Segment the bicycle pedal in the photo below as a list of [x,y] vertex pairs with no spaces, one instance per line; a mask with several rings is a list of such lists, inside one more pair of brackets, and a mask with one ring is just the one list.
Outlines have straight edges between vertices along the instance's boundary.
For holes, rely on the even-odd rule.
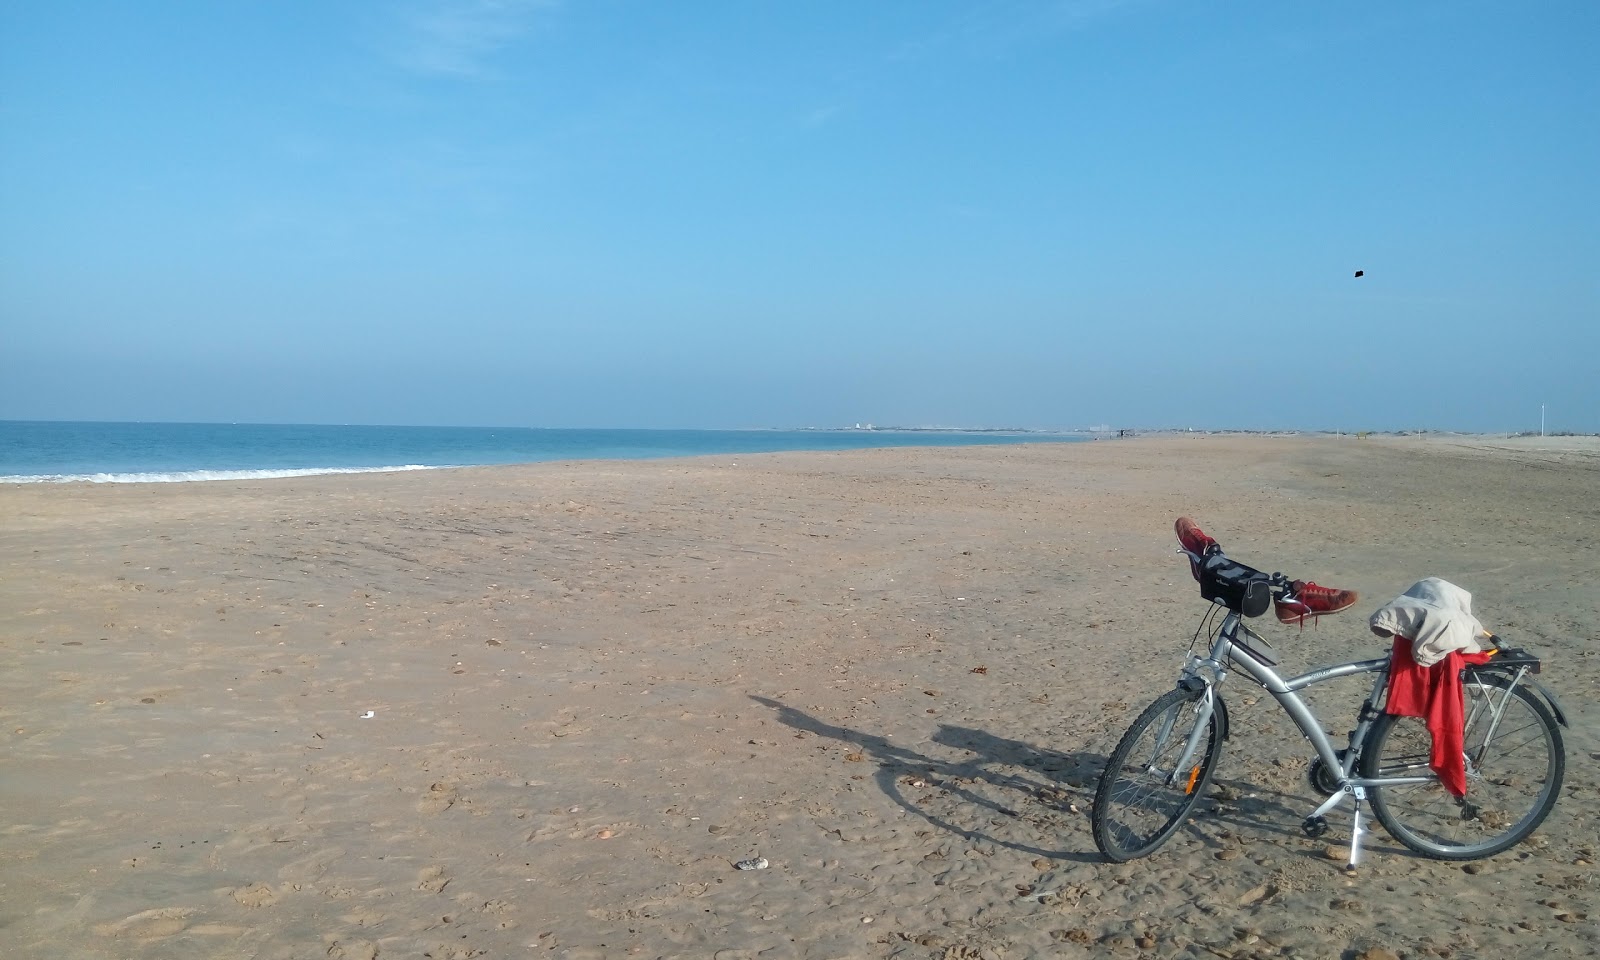
[[1329,831],[1329,825],[1325,816],[1314,816],[1302,821],[1301,828],[1307,837],[1314,839],[1324,836]]

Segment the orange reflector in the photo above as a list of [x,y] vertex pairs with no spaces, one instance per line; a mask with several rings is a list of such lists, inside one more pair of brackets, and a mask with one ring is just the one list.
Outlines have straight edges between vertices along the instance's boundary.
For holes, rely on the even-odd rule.
[[1194,791],[1196,783],[1199,778],[1201,772],[1202,766],[1197,764],[1192,769],[1185,788],[1185,794],[1188,795]]

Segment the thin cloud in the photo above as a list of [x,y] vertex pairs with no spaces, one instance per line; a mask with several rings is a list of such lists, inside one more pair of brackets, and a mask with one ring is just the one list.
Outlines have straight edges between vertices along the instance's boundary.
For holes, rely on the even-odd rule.
[[479,76],[486,72],[488,62],[496,53],[515,42],[532,28],[538,15],[558,5],[558,0],[429,0],[409,7],[403,15],[394,57],[406,69],[427,74],[463,77]]

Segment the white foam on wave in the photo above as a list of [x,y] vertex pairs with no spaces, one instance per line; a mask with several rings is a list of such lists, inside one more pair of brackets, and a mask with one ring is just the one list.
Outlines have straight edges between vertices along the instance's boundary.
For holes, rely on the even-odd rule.
[[109,473],[58,475],[22,475],[0,476],[0,483],[158,483],[272,479],[325,475],[394,472],[440,469],[443,467],[413,464],[362,468],[318,468],[239,470],[209,470],[137,473]]

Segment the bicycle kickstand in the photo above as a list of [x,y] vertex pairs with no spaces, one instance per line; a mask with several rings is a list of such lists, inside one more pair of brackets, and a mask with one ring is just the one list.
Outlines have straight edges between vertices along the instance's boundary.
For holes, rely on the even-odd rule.
[[1353,819],[1348,861],[1345,868],[1349,872],[1355,871],[1360,861],[1360,851],[1362,835],[1367,832],[1363,825],[1362,810],[1362,803],[1366,799],[1365,788],[1360,786],[1348,786],[1333,794],[1306,819],[1305,825],[1320,824],[1321,829],[1314,831],[1307,826],[1308,835],[1318,836],[1327,828],[1323,816],[1336,807],[1348,796],[1353,800]]

